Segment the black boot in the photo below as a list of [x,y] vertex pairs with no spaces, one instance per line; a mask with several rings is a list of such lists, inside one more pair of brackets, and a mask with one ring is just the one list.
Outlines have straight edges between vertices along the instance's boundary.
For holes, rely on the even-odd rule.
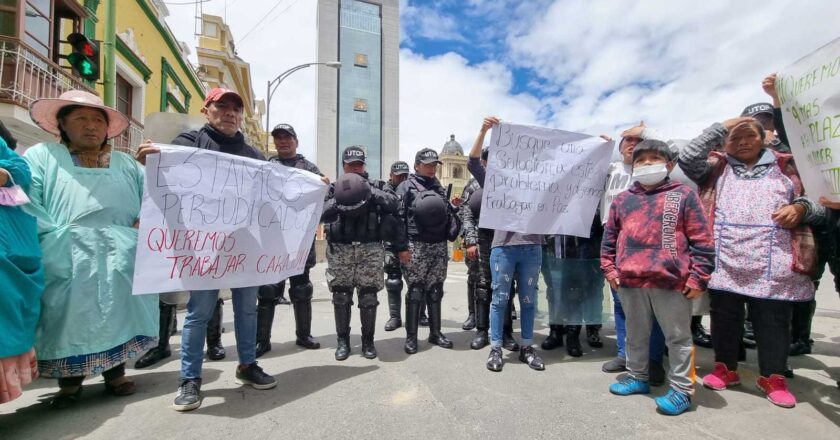
[[812,301],[794,303],[791,324],[791,344],[789,354],[791,356],[798,356],[811,353],[812,343],[814,342],[810,339],[812,319],[816,308],[816,303],[813,299]]
[[337,339],[337,347],[335,353],[335,360],[342,361],[348,358],[351,350],[349,344],[350,325],[352,310],[353,289],[348,287],[333,287],[332,300],[334,311]]
[[[489,345],[489,337],[488,333],[489,327],[489,313],[490,303],[477,298],[475,307],[476,319],[476,334],[470,345],[471,349],[478,350],[483,348]],[[477,297],[481,292],[480,287],[477,292]]]
[[417,302],[407,299],[406,304],[406,314],[405,321],[406,337],[404,349],[406,353],[411,354],[417,353],[418,349],[417,333],[418,331],[420,304]]
[[389,308],[390,318],[385,324],[385,331],[393,331],[401,327],[402,327],[401,310],[401,292],[398,290],[391,289],[387,291]]
[[595,324],[593,325],[586,325],[586,329],[587,339],[588,345],[593,348],[600,348],[604,346],[600,338],[599,331],[601,328],[601,324]]
[[580,340],[579,338],[581,330],[581,325],[566,325],[566,349],[568,355],[574,357],[578,357],[582,356],[582,352]]
[[438,301],[427,304],[429,316],[429,322],[430,334],[428,340],[431,343],[440,346],[440,347],[449,349],[453,348],[453,344],[441,331],[441,303]]
[[467,286],[468,300],[468,315],[467,319],[462,323],[462,329],[468,331],[473,329],[476,327],[475,316],[475,284],[468,282]]
[[[320,343],[316,342],[311,335],[312,307],[311,302],[314,288],[310,281],[307,281],[299,284],[291,285],[289,289],[289,296],[292,302],[294,313],[296,328],[296,345],[300,346],[307,349],[316,349],[320,348]],[[308,271],[303,274],[308,275]]]
[[564,330],[564,326],[560,325],[550,324],[550,332],[547,338],[542,342],[541,347],[544,350],[552,350],[556,348],[564,346],[563,340]]
[[256,357],[259,358],[267,352],[271,350],[271,344],[270,340],[275,310],[275,304],[273,300],[264,300],[260,299],[258,302],[257,311],[256,353]]
[[169,344],[170,332],[170,326],[175,317],[175,307],[177,306],[159,302],[160,315],[159,340],[158,345],[152,348],[136,361],[135,366],[136,369],[141,369],[155,364],[162,360],[171,356],[171,352]]
[[207,355],[210,360],[223,360],[226,356],[226,352],[221,342],[222,326],[222,309],[223,301],[219,299],[216,305],[213,316],[209,322],[208,322],[206,335],[207,349]]
[[428,327],[430,323],[426,312],[426,308],[425,297],[420,304],[419,313],[419,325],[423,327]]
[[706,348],[712,348],[712,342],[710,334],[706,330],[702,324],[702,318],[701,314],[696,316],[692,316],[691,325],[692,337],[694,345]]
[[362,338],[362,356],[368,359],[374,359],[378,356],[374,343],[374,338],[376,315],[377,307],[379,303],[377,299],[377,289],[364,288],[359,290],[360,311],[360,315]]

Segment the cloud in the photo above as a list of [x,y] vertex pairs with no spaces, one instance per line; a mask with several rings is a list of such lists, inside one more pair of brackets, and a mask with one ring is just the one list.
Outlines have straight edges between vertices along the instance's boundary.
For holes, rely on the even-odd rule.
[[418,37],[430,40],[466,42],[466,40],[460,29],[461,25],[456,20],[454,16],[445,13],[438,9],[428,6],[418,5],[407,0],[400,0],[401,38],[401,44],[410,46],[414,44],[414,38]]
[[769,99],[761,90],[760,83],[765,75],[782,68],[825,43],[835,34],[833,17],[840,15],[840,3],[827,1],[814,2],[805,7],[794,1],[740,1],[710,0],[692,3],[661,1],[614,2],[604,1],[563,0],[554,2],[526,26],[510,30],[507,41],[511,61],[515,66],[531,70],[542,82],[562,86],[562,92],[544,98],[552,113],[549,124],[573,130],[611,133],[641,119],[676,137],[692,137],[711,122],[735,116],[748,104]]
[[510,121],[529,124],[537,124],[542,103],[530,94],[510,95],[513,79],[510,69],[497,62],[488,62],[471,66],[464,57],[453,53],[428,58],[405,48],[400,53],[400,71],[401,75],[400,96],[400,156],[402,160],[413,161],[414,153],[423,148],[432,148],[439,151],[452,133],[467,153],[471,147],[484,116],[493,114]]

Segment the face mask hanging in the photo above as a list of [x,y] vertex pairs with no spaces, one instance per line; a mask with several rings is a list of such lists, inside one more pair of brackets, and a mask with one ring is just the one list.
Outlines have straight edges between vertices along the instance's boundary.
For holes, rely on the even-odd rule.
[[15,183],[13,178],[9,173],[9,179],[13,185],[9,187],[0,187],[0,205],[5,206],[17,206],[24,205],[30,202],[29,198],[20,186]]

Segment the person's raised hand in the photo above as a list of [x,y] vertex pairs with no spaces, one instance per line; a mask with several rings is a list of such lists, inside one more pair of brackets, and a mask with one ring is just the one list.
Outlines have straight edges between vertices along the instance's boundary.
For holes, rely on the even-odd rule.
[[773,98],[774,102],[778,99],[778,95],[776,89],[776,73],[774,72],[763,79],[762,84],[762,88],[766,94]]
[[643,119],[638,125],[627,129],[622,132],[621,135],[622,138],[631,137],[641,137],[643,132],[646,127]]
[[500,123],[500,119],[498,117],[494,116],[488,116],[484,118],[481,129],[482,132],[486,132],[494,126]]

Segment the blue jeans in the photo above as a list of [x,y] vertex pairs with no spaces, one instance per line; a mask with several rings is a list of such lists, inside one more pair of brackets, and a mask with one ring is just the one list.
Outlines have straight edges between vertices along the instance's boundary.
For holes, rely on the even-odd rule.
[[[219,289],[213,290],[192,291],[187,306],[187,313],[183,327],[181,345],[181,379],[195,379],[201,377],[207,324],[211,318],[218,299]],[[256,308],[258,287],[231,288],[234,312],[234,326],[239,362],[242,366],[256,362]]]
[[490,315],[490,325],[491,347],[500,347],[502,343],[504,316],[510,295],[514,273],[518,275],[517,284],[520,307],[521,342],[524,347],[532,344],[536,306],[538,279],[542,261],[541,245],[516,245],[491,248],[490,263],[492,279],[492,299]]
[[[615,290],[611,290],[614,303],[614,314],[618,352],[617,356],[621,358],[625,358],[626,331],[625,314],[620,300]],[[660,362],[663,360],[665,348],[665,337],[657,321],[654,318],[649,342],[650,360]]]

